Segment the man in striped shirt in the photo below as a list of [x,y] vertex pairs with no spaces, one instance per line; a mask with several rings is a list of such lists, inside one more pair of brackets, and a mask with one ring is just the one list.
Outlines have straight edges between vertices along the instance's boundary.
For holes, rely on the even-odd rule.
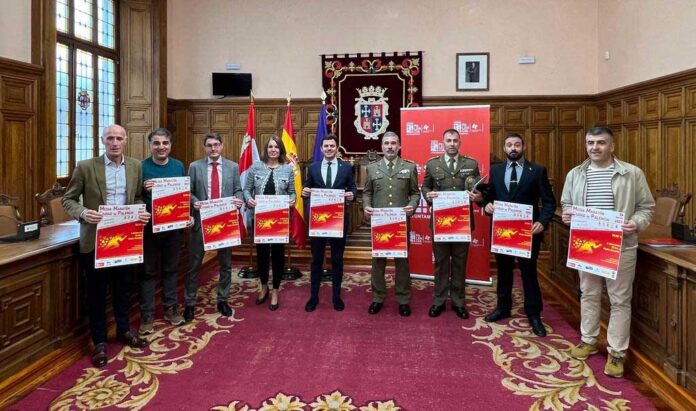
[[[567,174],[561,199],[563,210],[562,218],[564,223],[570,224],[572,216],[572,205],[578,205],[602,209],[623,212],[626,220],[622,226],[623,238],[619,269],[615,280],[605,279],[611,308],[607,334],[608,356],[604,371],[609,376],[619,378],[624,374],[623,360],[629,344],[631,312],[632,284],[635,276],[638,233],[650,224],[655,203],[642,170],[631,164],[619,160],[613,154],[615,146],[613,132],[608,127],[594,127],[587,132],[585,140],[588,159]],[[600,328],[601,297],[604,277],[580,271],[581,307],[581,342],[569,352],[572,357],[583,360],[598,352],[596,346]]]

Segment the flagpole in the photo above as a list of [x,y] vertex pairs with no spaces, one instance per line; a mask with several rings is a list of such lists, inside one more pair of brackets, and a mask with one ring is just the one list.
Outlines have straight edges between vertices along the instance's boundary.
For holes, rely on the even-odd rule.
[[[299,279],[302,275],[301,271],[298,268],[291,265],[292,257],[292,251],[293,247],[288,247],[287,260],[282,278],[285,280],[295,280]],[[291,93],[292,92],[288,91],[286,110],[286,117],[287,115],[287,111],[290,107],[291,99]],[[300,194],[295,193],[299,196]]]
[[[258,271],[255,266],[254,268],[253,261],[254,243],[252,239],[253,237],[253,233],[244,238],[248,241],[248,265],[241,268],[238,273],[238,277],[244,279],[252,279],[258,277]],[[254,97],[253,90],[250,90],[250,104],[254,104]],[[243,223],[247,223],[244,220]]]

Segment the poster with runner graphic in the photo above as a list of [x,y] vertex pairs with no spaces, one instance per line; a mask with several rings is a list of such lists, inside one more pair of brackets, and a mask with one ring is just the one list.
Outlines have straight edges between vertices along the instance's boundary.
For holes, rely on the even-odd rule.
[[402,208],[374,208],[371,220],[372,257],[387,257],[404,258],[408,256],[407,235],[406,230],[407,226],[406,219],[406,214]]
[[206,251],[236,246],[241,244],[240,222],[238,208],[233,204],[234,197],[226,197],[222,198],[200,201],[201,230],[203,235],[204,249]]
[[495,208],[493,215],[491,247],[491,252],[518,257],[530,258],[532,249],[532,240],[533,206],[529,205],[499,201],[494,201]]
[[433,205],[432,209],[433,217],[433,233],[435,242],[471,242],[470,199],[468,191],[442,191],[437,193],[437,197],[433,198]]
[[342,238],[344,233],[344,219],[345,191],[340,189],[323,189],[313,188],[311,191],[311,197],[309,219],[309,237],[316,237]]
[[255,213],[254,236],[254,242],[258,244],[289,243],[289,195],[257,195],[255,198],[256,202]]
[[154,233],[180,229],[185,228],[188,223],[190,215],[190,177],[187,176],[183,177],[159,178],[153,179],[154,183],[152,189],[152,230]]
[[133,205],[100,205],[98,212],[102,215],[102,219],[97,225],[95,251],[95,268],[104,268],[125,265],[138,264],[143,262],[143,230],[145,224],[139,221],[138,214],[147,210],[145,204],[135,204]]
[[624,221],[624,213],[609,210],[605,210],[573,205],[572,213],[567,261],[567,267],[583,271],[614,280],[617,276],[620,260],[623,236],[623,231],[621,227]]

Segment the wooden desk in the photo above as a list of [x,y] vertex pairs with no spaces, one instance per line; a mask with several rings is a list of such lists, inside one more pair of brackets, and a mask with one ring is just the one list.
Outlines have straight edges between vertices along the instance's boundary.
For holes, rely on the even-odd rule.
[[79,236],[79,226],[73,223],[42,227],[39,239],[20,243],[0,243],[0,381],[7,379],[12,374],[61,346],[62,341],[76,332],[81,324],[80,317],[78,286],[77,244]]
[[[674,404],[675,397],[680,387],[684,388],[690,401],[696,402],[696,248],[655,248],[640,244],[638,251],[638,259],[632,301],[631,348],[634,370],[644,379],[670,404]],[[569,307],[576,308],[579,319],[579,279],[576,271],[565,267],[568,250],[569,227],[564,224],[558,212],[552,223],[552,240],[550,268],[547,272],[542,272],[542,279],[547,281],[562,294],[568,297]],[[641,238],[671,237],[669,228],[652,226],[642,234]],[[602,322],[607,323],[609,311],[608,299],[604,291],[602,305]],[[658,382],[660,378],[675,385],[674,387]],[[651,367],[662,376],[649,375]],[[653,365],[646,363],[642,358],[647,358]]]

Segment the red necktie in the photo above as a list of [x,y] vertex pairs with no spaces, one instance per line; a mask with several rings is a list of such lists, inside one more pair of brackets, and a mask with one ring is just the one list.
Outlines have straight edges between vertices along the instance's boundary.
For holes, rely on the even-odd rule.
[[211,180],[211,199],[215,199],[220,198],[220,191],[219,174],[217,168],[218,163],[213,161],[212,165]]

